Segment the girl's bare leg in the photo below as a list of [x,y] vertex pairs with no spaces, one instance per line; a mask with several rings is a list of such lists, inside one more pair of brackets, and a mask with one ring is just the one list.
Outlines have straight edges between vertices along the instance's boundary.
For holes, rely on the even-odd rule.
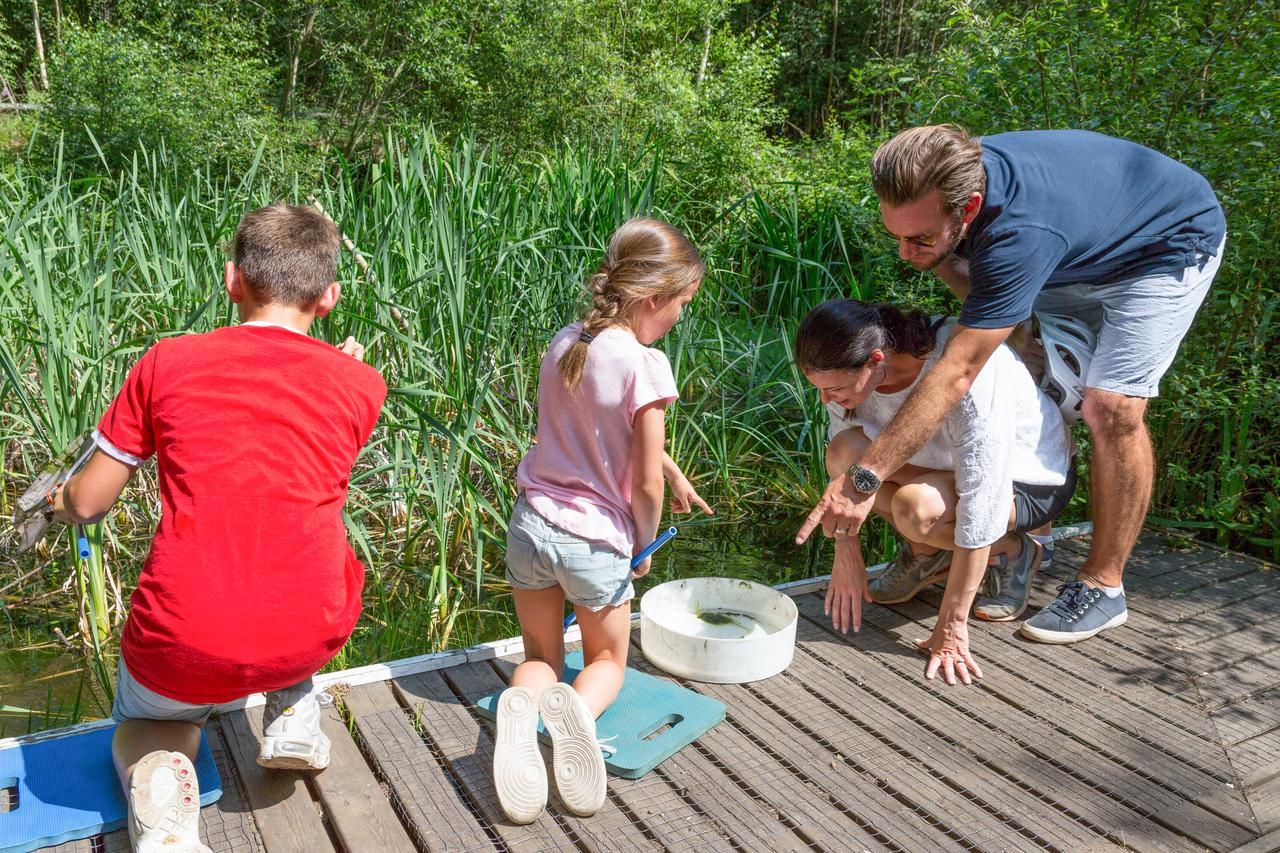
[[524,642],[525,659],[516,667],[509,685],[528,688],[536,699],[544,689],[558,682],[564,666],[563,617],[565,598],[560,585],[541,590],[513,589],[514,600]]

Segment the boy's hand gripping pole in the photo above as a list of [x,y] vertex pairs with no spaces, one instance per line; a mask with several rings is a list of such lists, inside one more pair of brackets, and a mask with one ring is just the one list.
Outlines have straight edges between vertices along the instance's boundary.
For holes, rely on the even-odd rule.
[[[660,548],[677,535],[678,530],[675,526],[671,526],[660,534],[638,554],[633,557],[630,564],[631,569],[635,569]],[[566,629],[576,622],[576,611],[565,618],[562,626]]]

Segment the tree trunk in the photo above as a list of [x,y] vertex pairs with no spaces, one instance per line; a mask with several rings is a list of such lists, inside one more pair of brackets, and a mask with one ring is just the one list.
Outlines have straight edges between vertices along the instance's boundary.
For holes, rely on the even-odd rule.
[[704,27],[704,33],[703,46],[700,63],[695,82],[695,86],[700,88],[704,78],[708,62],[711,37],[711,24],[709,20]]
[[49,86],[45,55],[42,37],[41,33],[38,0],[32,0],[33,4],[33,27],[35,43],[38,57],[41,86],[42,90],[47,90]]
[[838,29],[839,19],[839,0],[833,0],[832,9],[832,18],[830,52],[829,63],[830,61],[827,91],[823,115],[819,121],[823,121],[831,109],[834,89],[834,82],[836,73]]
[[314,30],[314,26],[319,7],[313,5],[303,31],[296,43],[292,45],[289,69],[281,99],[281,113],[296,119],[295,96],[300,57],[306,42]]

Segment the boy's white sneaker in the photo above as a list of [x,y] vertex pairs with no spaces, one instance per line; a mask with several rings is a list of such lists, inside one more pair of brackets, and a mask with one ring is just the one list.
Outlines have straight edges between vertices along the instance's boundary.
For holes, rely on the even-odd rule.
[[210,849],[199,841],[199,788],[195,770],[190,759],[181,752],[155,751],[143,757],[135,766],[130,778],[128,797],[128,828],[132,849],[138,853],[211,853]]
[[535,820],[545,807],[548,791],[546,771],[537,742],[538,703],[531,691],[525,687],[507,687],[498,698],[496,720],[497,729],[494,756],[494,776],[496,792],[503,810],[509,819],[518,824],[526,824]]
[[539,701],[543,721],[553,741],[553,762],[555,779],[561,798],[568,809],[578,816],[591,816],[602,807],[605,799],[607,781],[605,763],[596,735],[595,721],[584,701],[572,687],[563,683],[558,683],[544,690]]
[[309,680],[295,686],[267,693],[263,714],[264,733],[257,761],[260,766],[277,769],[318,770],[326,768],[330,761],[330,740],[321,730],[321,707],[333,703],[328,694],[316,692]]

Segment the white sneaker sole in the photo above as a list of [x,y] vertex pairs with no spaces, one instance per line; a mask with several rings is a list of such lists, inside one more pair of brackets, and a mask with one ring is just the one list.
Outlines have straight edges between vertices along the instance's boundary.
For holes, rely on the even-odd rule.
[[282,736],[269,736],[263,738],[257,762],[262,767],[274,769],[301,770],[323,770],[330,764],[330,742],[327,736],[321,733],[315,738],[293,738]]
[[[129,805],[129,833],[133,848],[138,853],[210,853],[209,848],[199,842],[199,788],[195,770],[189,758],[180,752],[157,751],[149,754],[137,763],[130,778]],[[154,782],[160,782],[161,796],[156,799]],[[171,775],[172,783],[164,783],[161,774]]]
[[545,690],[540,698],[540,707],[543,720],[552,738],[554,773],[558,790],[565,805],[575,815],[586,817],[592,815],[602,807],[606,794],[607,781],[605,764],[596,736],[594,722],[585,703],[569,685],[558,683]]
[[494,776],[496,792],[503,811],[512,822],[526,825],[536,819],[545,806],[548,794],[546,770],[537,742],[538,705],[532,693],[522,686],[503,690],[497,705],[497,731],[494,755]]
[[1097,628],[1089,631],[1069,632],[1047,630],[1034,627],[1025,622],[1020,626],[1020,632],[1029,639],[1042,643],[1051,644],[1071,644],[1088,639],[1105,630],[1121,626],[1127,622],[1128,613],[1127,609],[1123,612]]

